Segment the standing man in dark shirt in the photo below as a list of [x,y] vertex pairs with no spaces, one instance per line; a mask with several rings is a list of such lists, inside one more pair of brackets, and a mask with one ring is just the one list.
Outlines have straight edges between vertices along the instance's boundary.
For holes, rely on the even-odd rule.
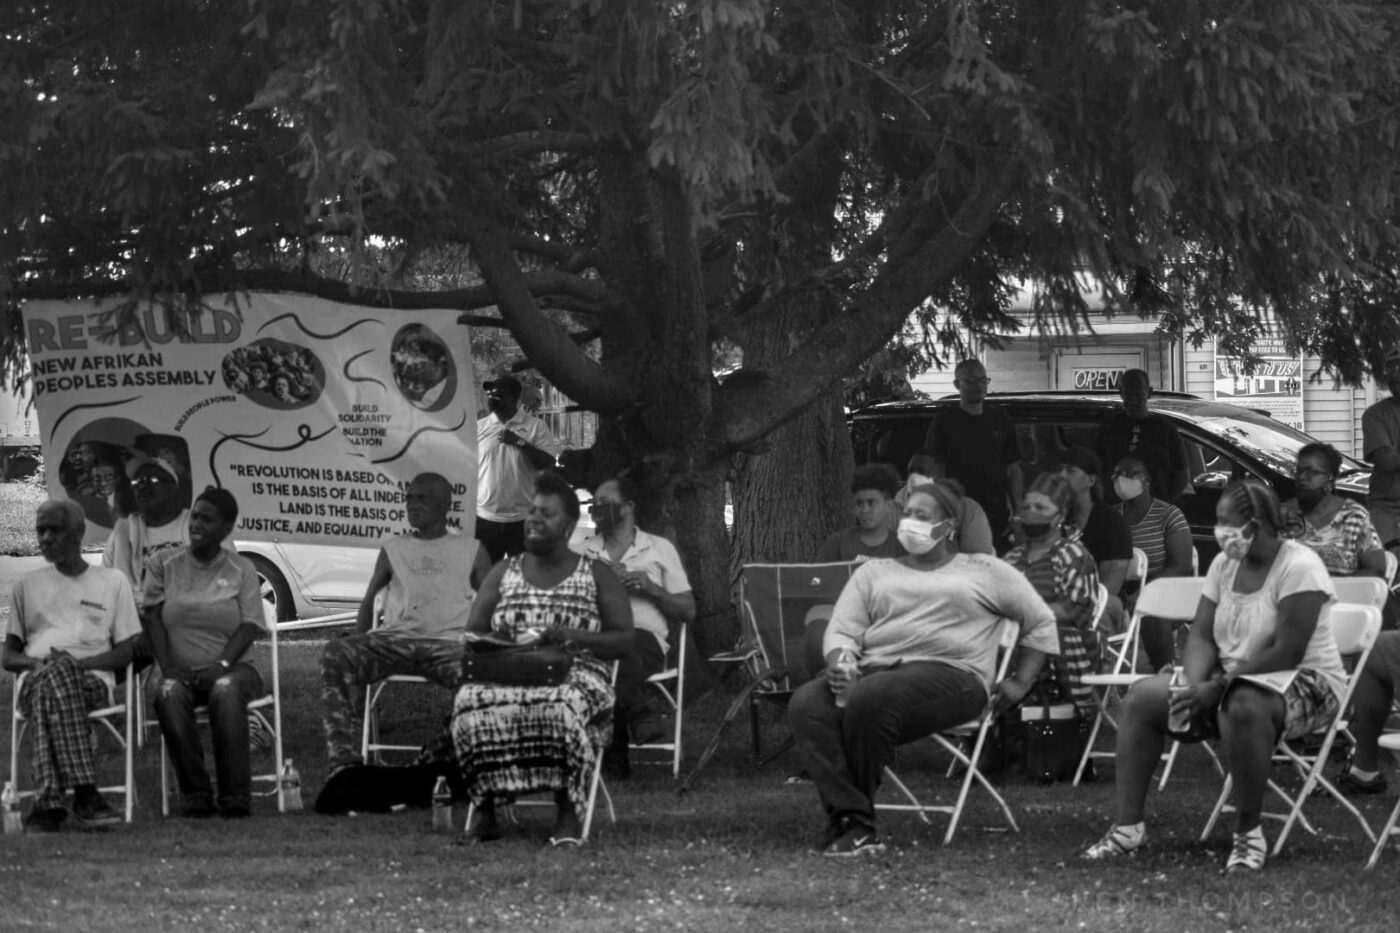
[[[1121,375],[1119,389],[1124,408],[1108,414],[1099,425],[1097,444],[1100,463],[1115,464],[1123,457],[1132,453],[1148,465],[1153,489],[1162,491],[1161,498],[1172,503],[1189,485],[1184,445],[1175,426],[1164,417],[1149,410],[1148,403],[1153,391],[1148,374],[1142,369],[1129,369]],[[1109,503],[1118,501],[1110,486],[1103,491]]]
[[938,413],[929,430],[925,445],[945,467],[947,476],[958,481],[969,496],[984,508],[999,550],[1003,549],[1011,508],[1021,502],[1024,484],[1013,422],[1000,408],[984,404],[989,380],[982,362],[968,358],[958,364],[954,372],[954,381],[960,397],[959,407]]

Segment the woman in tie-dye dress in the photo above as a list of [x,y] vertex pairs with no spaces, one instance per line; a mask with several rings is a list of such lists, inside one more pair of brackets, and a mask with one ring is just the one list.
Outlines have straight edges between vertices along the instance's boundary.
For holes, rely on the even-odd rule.
[[553,473],[540,476],[524,529],[526,553],[504,559],[492,569],[476,598],[467,630],[527,642],[537,639],[565,645],[576,656],[565,682],[557,686],[522,687],[466,682],[456,695],[451,729],[454,749],[478,816],[470,831],[476,841],[500,838],[494,803],[524,793],[553,789],[558,815],[549,841],[556,846],[579,845],[584,835],[580,815],[585,810],[595,757],[610,739],[613,707],[612,664],[632,646],[631,610],[624,588],[607,566],[569,551],[568,542],[579,515],[579,502],[571,486]]

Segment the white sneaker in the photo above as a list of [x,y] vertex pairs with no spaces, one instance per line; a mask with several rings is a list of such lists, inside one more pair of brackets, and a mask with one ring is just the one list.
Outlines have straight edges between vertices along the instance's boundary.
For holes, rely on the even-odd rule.
[[1084,851],[1082,857],[1089,860],[1103,860],[1133,854],[1145,843],[1147,837],[1144,829],[1135,834],[1129,831],[1128,827],[1114,826],[1097,842]]

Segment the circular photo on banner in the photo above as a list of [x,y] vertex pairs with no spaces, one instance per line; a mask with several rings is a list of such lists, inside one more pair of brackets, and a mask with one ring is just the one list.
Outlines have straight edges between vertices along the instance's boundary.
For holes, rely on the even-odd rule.
[[325,375],[323,363],[310,349],[273,338],[262,338],[249,345],[235,348],[226,354],[222,362],[223,379],[227,387],[264,407],[276,410],[291,410],[306,407],[317,401],[325,384]]
[[173,510],[187,509],[193,497],[188,447],[183,438],[174,435],[154,434],[138,422],[120,418],[102,418],[87,424],[77,432],[64,450],[58,473],[59,481],[66,496],[80,504],[91,527],[101,531],[110,531],[119,519],[138,510],[138,498],[167,501]]
[[432,330],[421,324],[409,324],[400,329],[391,343],[391,364],[394,380],[401,393],[414,407],[426,411],[437,411],[448,405],[454,397],[457,384],[457,368],[446,343]]

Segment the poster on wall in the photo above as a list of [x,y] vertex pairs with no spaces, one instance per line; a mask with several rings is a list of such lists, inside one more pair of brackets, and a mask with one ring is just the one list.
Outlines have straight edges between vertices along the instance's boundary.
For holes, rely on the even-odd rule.
[[1281,336],[1269,335],[1260,338],[1255,345],[1259,359],[1251,373],[1246,373],[1243,358],[1215,354],[1215,398],[1220,401],[1266,411],[1275,419],[1300,430],[1304,429],[1303,380],[1302,358],[1299,354],[1289,353]]
[[421,472],[438,472],[453,484],[450,525],[474,534],[477,394],[466,328],[452,310],[376,310],[297,294],[242,293],[206,296],[203,310],[175,329],[158,308],[140,310],[138,326],[115,333],[106,312],[114,303],[27,301],[23,315],[50,494],[82,503],[88,519],[85,543],[101,543],[133,499],[132,480],[149,476],[172,482],[184,507],[209,484],[229,489],[241,507],[235,537],[247,540],[373,546],[385,535],[406,530],[403,493],[406,483]]

